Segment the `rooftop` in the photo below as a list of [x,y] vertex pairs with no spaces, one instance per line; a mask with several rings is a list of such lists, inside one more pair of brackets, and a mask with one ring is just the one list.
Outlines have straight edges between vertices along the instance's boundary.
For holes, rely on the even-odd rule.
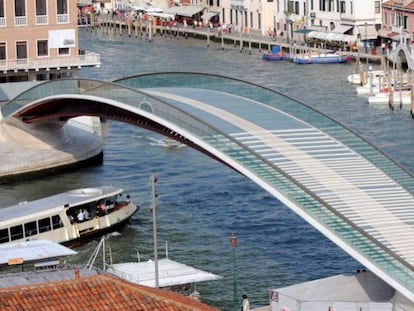
[[[45,282],[20,285],[0,289],[0,310],[4,311],[27,310],[52,310],[56,311],[65,310],[109,310],[113,311],[118,310],[160,310],[171,311],[178,310],[207,311],[217,311],[218,309],[175,293],[133,284],[122,280],[108,274],[95,272],[91,270],[80,270],[53,271],[38,273],[27,273],[17,274],[21,280],[28,280],[37,275],[38,282],[40,276],[45,275]],[[17,276],[16,275],[2,276],[0,284],[7,284]],[[47,281],[47,275],[56,277],[58,272],[66,277],[59,280]]]

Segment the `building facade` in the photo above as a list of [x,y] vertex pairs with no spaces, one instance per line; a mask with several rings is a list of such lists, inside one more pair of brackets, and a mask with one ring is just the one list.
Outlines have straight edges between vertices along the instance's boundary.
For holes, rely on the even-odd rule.
[[79,51],[78,36],[78,10],[76,1],[68,0],[39,0],[35,1],[19,0],[0,0],[0,82],[10,82],[44,80],[76,76],[81,66],[99,66],[100,59],[98,54]]
[[411,41],[414,39],[413,35],[414,31],[414,0],[391,0],[383,3],[383,17],[382,15],[383,26],[382,30],[380,34],[382,37],[391,39],[397,41],[402,37]]
[[351,35],[362,41],[372,40],[377,38],[377,31],[381,28],[382,20],[381,8],[382,6],[382,0],[298,0],[294,1],[284,0],[276,0],[276,9],[275,17],[277,28],[284,32],[287,37],[294,37],[294,32],[304,28],[321,32]]

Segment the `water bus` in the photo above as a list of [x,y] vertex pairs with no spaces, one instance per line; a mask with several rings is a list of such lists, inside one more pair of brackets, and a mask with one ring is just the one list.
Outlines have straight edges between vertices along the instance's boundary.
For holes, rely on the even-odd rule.
[[90,238],[110,232],[120,230],[127,224],[129,220],[139,207],[132,203],[129,195],[123,197],[123,189],[110,186],[101,186],[99,187],[77,189],[28,202],[22,202],[18,204],[0,209],[0,243],[19,242],[33,240],[44,239],[70,246],[74,246]]

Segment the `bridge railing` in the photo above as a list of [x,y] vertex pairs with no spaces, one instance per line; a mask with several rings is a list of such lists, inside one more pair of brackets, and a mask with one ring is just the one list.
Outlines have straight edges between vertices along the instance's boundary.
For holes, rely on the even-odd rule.
[[[383,245],[357,227],[327,204],[301,186],[299,181],[293,180],[271,164],[262,159],[252,151],[240,146],[224,133],[217,132],[216,136],[214,141],[210,141],[207,137],[203,139],[213,146],[231,157],[253,172],[264,181],[273,187],[306,213],[325,227],[335,236],[349,245],[365,258],[414,293],[414,272],[411,264],[404,261]],[[351,148],[367,159],[400,184],[412,194],[414,187],[414,178],[404,169],[362,138],[330,118],[321,114],[309,106],[265,88],[240,81],[212,75],[205,75],[186,73],[159,73],[127,78],[117,82],[134,88],[173,87],[189,87],[220,91],[235,94],[264,103],[288,113],[320,129]]]
[[208,124],[146,93],[145,88],[164,87],[193,87],[226,92],[249,98],[278,109],[304,120],[352,148],[375,164],[391,177],[402,185],[411,193],[414,188],[414,179],[403,169],[361,138],[331,119],[305,105],[271,90],[255,85],[237,80],[212,75],[167,73],[133,77],[113,83],[93,80],[79,79],[57,80],[41,84],[22,94],[1,108],[4,117],[11,116],[28,105],[53,97],[58,98],[76,97],[109,103],[114,102],[120,107],[136,112],[152,120],[161,122],[165,127],[177,125],[219,151],[232,158],[282,195],[325,228],[333,235],[348,245],[382,271],[414,293],[414,270],[387,249],[368,236],[363,230],[355,226],[325,202],[309,191],[297,180],[295,180],[253,151],[241,145],[231,137]]
[[396,63],[400,60],[398,60],[400,53],[403,53],[408,65],[409,69],[414,70],[414,60],[412,55],[411,48],[404,43],[400,43],[396,46],[395,50],[394,48],[389,55],[389,59],[395,63]]

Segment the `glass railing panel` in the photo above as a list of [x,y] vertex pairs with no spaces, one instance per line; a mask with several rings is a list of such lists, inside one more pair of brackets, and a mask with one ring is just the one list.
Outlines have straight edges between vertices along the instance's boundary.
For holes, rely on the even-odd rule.
[[10,115],[25,105],[40,98],[56,95],[73,94],[81,94],[115,100],[129,105],[137,109],[151,109],[152,113],[172,122],[176,122],[180,126],[224,153],[248,169],[274,188],[343,241],[403,284],[407,284],[414,293],[414,277],[413,272],[367,237],[353,227],[338,215],[334,213],[326,203],[319,200],[311,194],[304,191],[297,182],[243,148],[230,138],[180,110],[169,105],[136,89],[142,89],[152,87],[169,87],[174,86],[206,88],[232,93],[262,101],[291,112],[307,121],[327,129],[335,139],[346,141],[356,148],[366,159],[372,159],[376,165],[393,175],[395,179],[412,186],[413,182],[409,175],[402,171],[398,166],[361,139],[344,129],[328,118],[323,118],[313,110],[305,108],[296,102],[277,93],[255,86],[238,81],[214,76],[163,74],[158,75],[147,75],[120,81],[124,85],[134,89],[129,89],[117,84],[91,80],[59,80],[42,84],[28,91],[6,105],[2,109],[3,116]]

